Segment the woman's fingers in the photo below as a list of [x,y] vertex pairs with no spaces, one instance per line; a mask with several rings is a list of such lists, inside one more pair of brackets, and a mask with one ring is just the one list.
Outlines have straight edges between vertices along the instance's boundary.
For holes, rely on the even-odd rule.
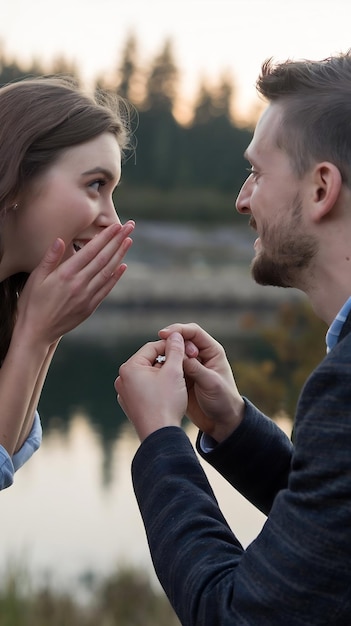
[[62,269],[72,275],[84,270],[86,275],[87,280],[89,280],[100,272],[108,272],[112,273],[113,269],[120,263],[124,255],[131,245],[132,241],[129,237],[134,228],[135,224],[133,221],[128,221],[125,225],[113,224],[105,229],[84,246],[85,247],[68,259],[62,265]]
[[158,334],[161,338],[166,339],[171,333],[176,332],[180,333],[185,340],[187,357],[199,357],[203,363],[207,362],[213,359],[218,359],[223,360],[225,357],[223,346],[197,324],[193,323],[181,324],[183,323],[176,323],[170,325],[167,327],[160,330]]
[[134,230],[134,222],[130,221],[123,226],[117,224],[107,228],[91,241],[82,249],[59,266],[57,270],[61,284],[69,285],[73,297],[88,300],[88,315],[94,310],[113,288],[124,273],[127,266],[122,262],[123,258],[133,242],[129,235]]
[[81,250],[60,264],[65,249],[64,242],[58,239],[44,256],[40,264],[31,274],[19,300],[19,316],[23,323],[29,323],[35,331],[47,336],[51,342],[74,328],[91,315],[109,293],[126,269],[126,265],[120,261],[132,243],[129,235],[134,227],[134,222],[129,222],[123,226],[117,224],[105,229]]
[[192,342],[200,349],[206,348],[210,344],[215,341],[212,337],[197,324],[195,323],[174,323],[162,329],[158,333],[160,337],[165,338],[169,336],[173,332],[177,332],[181,333],[184,339]]

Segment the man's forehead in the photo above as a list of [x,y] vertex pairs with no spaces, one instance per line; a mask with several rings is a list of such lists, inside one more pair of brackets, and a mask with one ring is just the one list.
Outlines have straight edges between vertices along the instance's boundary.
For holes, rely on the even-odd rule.
[[257,123],[252,140],[249,145],[244,154],[245,158],[250,161],[253,160],[260,155],[264,151],[272,149],[275,144],[276,146],[275,138],[276,140],[278,126],[280,125],[282,113],[281,105],[274,103],[268,105],[261,115]]

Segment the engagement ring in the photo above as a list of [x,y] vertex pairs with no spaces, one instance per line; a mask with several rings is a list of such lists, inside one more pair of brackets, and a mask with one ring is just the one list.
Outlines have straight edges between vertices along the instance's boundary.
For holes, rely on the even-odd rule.
[[166,356],[160,355],[156,357],[155,362],[160,363],[160,364],[165,362],[166,360]]

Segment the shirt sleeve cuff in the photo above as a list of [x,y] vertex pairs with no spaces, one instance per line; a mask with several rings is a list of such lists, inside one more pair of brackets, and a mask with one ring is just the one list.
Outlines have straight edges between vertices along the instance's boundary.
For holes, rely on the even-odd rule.
[[42,439],[42,428],[40,418],[37,410],[35,413],[32,429],[27,439],[23,444],[21,448],[12,456],[12,461],[15,472],[27,461],[40,446]]
[[14,467],[11,458],[8,453],[4,447],[0,445],[0,491],[12,485],[14,476]]

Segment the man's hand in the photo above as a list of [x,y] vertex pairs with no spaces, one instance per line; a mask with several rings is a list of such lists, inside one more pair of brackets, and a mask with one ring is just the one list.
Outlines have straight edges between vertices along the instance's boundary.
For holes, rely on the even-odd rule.
[[[148,343],[120,367],[119,375],[115,381],[115,388],[118,395],[118,401],[126,415],[133,424],[141,441],[153,432],[167,426],[180,426],[187,407],[187,393],[183,371],[183,364],[185,353],[184,338],[178,333],[170,333],[167,339]],[[160,355],[166,355],[166,361],[160,365],[155,359]]]
[[180,333],[183,337],[186,344],[186,351],[187,357],[184,361],[184,371],[188,393],[188,405],[186,414],[199,429],[220,442],[229,436],[241,422],[243,418],[245,404],[237,389],[231,368],[224,351],[223,347],[201,328],[196,324],[174,324],[160,331],[159,335],[163,340],[175,332]]

